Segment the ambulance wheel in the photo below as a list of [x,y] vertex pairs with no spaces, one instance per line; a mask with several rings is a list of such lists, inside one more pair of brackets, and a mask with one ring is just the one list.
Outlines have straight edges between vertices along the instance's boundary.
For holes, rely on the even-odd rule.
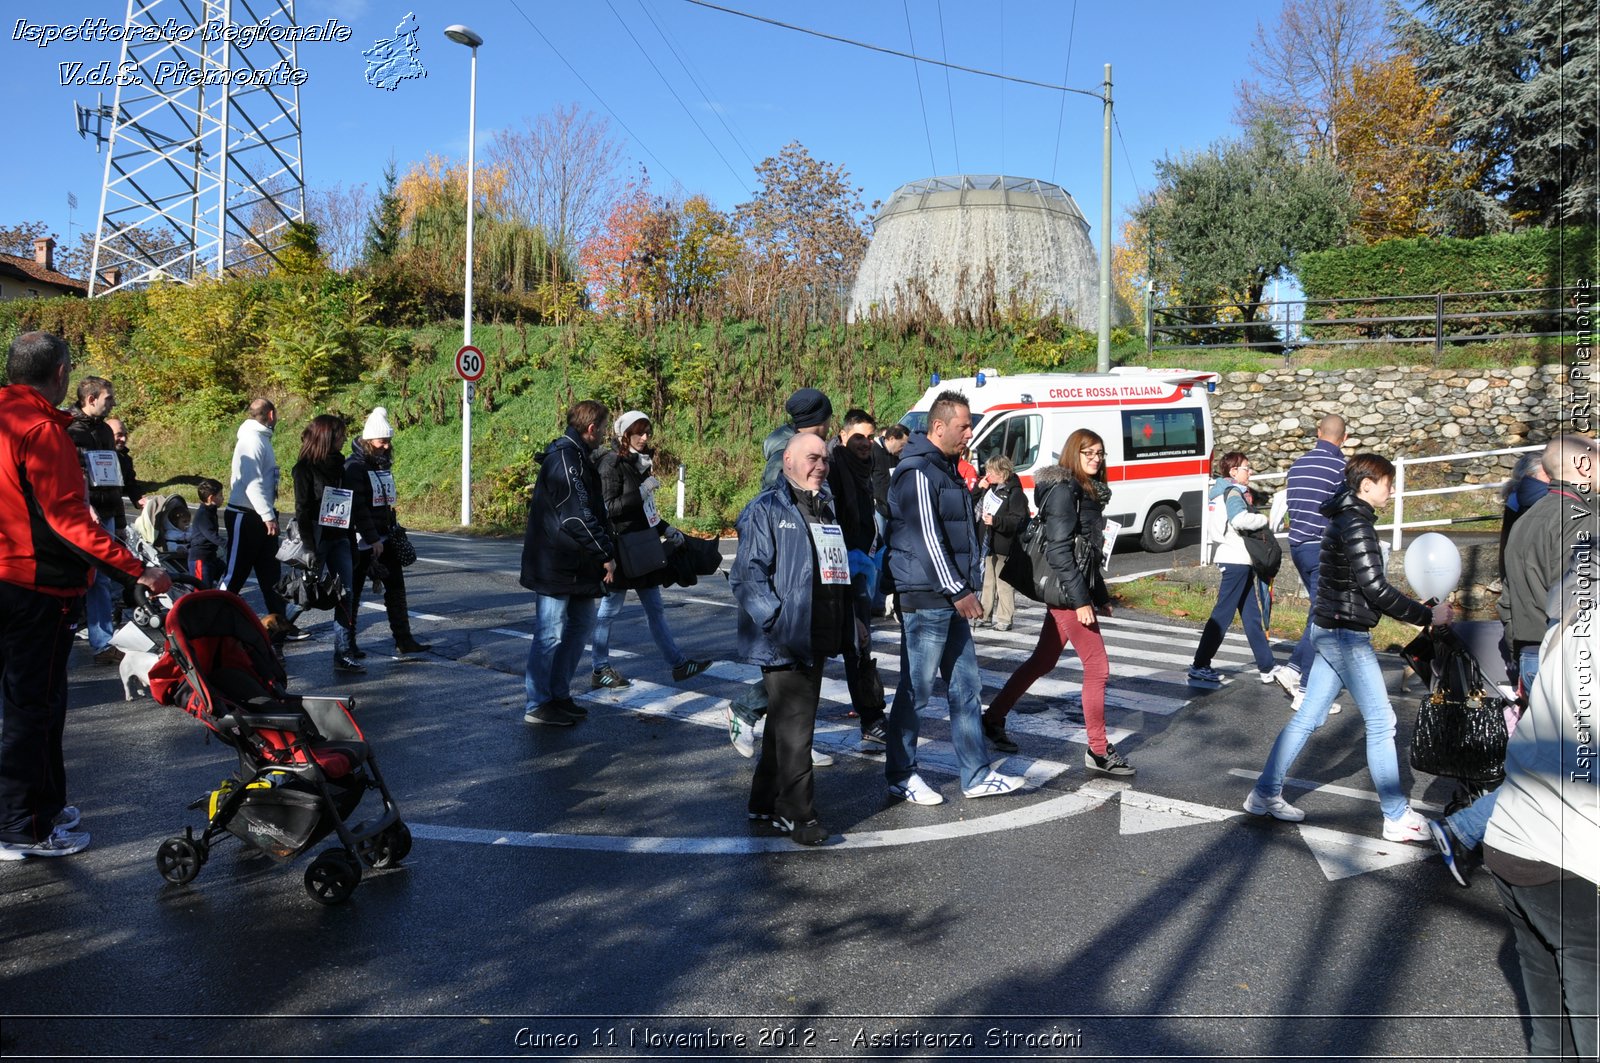
[[1169,552],[1177,546],[1182,526],[1177,510],[1170,505],[1162,504],[1152,507],[1149,513],[1141,537],[1141,544],[1146,551],[1154,553]]
[[207,857],[206,851],[199,843],[185,837],[173,837],[164,841],[157,850],[156,859],[157,869],[166,881],[178,885],[187,884],[196,878]]
[[313,899],[324,905],[337,905],[348,899],[359,883],[361,876],[360,862],[344,849],[330,849],[318,855],[307,869],[305,876],[306,889]]

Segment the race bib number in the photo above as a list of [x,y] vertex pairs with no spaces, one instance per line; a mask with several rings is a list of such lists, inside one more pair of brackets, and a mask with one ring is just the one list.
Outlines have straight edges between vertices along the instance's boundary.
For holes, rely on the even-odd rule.
[[998,512],[1005,500],[996,491],[990,491],[984,497],[981,516],[991,516]]
[[344,529],[349,527],[353,500],[353,490],[327,487],[323,491],[318,521],[320,526]]
[[1116,539],[1124,526],[1118,522],[1107,519],[1104,523],[1103,561],[1102,572],[1109,569]]
[[656,493],[660,483],[656,477],[652,476],[642,482],[640,486],[640,492],[645,515],[650,528],[657,526],[661,520],[656,501]]
[[825,585],[850,585],[850,579],[847,549],[841,527],[835,524],[808,524],[814,541],[821,582]]
[[124,485],[121,472],[121,466],[117,453],[113,450],[93,450],[84,452],[91,487],[120,487]]
[[394,481],[392,472],[385,470],[369,471],[369,480],[372,490],[372,505],[376,507],[381,506],[392,507],[397,501]]

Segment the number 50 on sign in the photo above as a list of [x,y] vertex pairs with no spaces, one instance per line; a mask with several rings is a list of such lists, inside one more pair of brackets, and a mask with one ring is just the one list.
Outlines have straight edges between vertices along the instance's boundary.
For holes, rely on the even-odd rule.
[[464,380],[468,382],[475,382],[481,378],[486,368],[486,363],[482,352],[474,346],[465,345],[458,350],[455,360],[456,373]]

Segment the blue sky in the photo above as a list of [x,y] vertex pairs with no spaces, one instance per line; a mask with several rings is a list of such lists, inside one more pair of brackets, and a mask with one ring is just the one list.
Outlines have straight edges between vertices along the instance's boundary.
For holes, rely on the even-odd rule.
[[[444,25],[464,21],[486,38],[479,55],[478,141],[556,105],[575,103],[611,118],[631,157],[648,167],[656,191],[703,193],[725,210],[751,197],[754,163],[798,139],[817,158],[846,167],[868,205],[906,182],[935,174],[1000,172],[1057,181],[1078,199],[1099,246],[1101,110],[1098,100],[1034,88],[922,65],[920,102],[912,62],[801,35],[674,0],[586,0],[578,4],[512,0],[300,0],[297,13],[303,26],[335,17],[354,31],[350,42],[300,45],[305,168],[308,185],[379,183],[386,159],[404,164],[430,152],[465,156],[469,52],[442,37]],[[914,51],[965,65],[1095,91],[1110,61],[1122,139],[1114,138],[1114,217],[1152,185],[1154,160],[1233,134],[1234,85],[1249,74],[1248,52],[1258,20],[1271,24],[1279,8],[1271,2],[1105,4],[1064,0],[813,0],[726,0],[726,6],[901,50]],[[59,62],[117,60],[117,45],[56,42],[44,48],[12,38],[18,19],[38,24],[97,15],[120,23],[124,4],[12,0],[5,5],[0,61],[12,162],[0,172],[0,223],[42,219],[64,238],[68,232],[67,191],[78,194],[77,228],[93,228],[104,158],[74,132],[72,101],[94,104],[95,89],[60,86]],[[408,11],[421,23],[420,59],[428,75],[384,92],[365,83],[362,50],[389,36]],[[705,90],[704,98],[676,57],[681,56]]]

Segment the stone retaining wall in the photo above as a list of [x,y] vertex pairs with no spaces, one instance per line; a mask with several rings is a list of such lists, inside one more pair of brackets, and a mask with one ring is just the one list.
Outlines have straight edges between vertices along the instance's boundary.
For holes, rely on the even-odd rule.
[[[1490,450],[1545,442],[1557,431],[1561,414],[1556,398],[1566,380],[1566,368],[1559,364],[1472,370],[1437,369],[1421,366],[1325,371],[1300,369],[1225,373],[1212,400],[1217,456],[1236,449],[1247,453],[1258,471],[1283,471],[1310,446],[1318,419],[1328,412],[1341,413],[1350,425],[1351,439],[1346,451],[1372,450],[1392,459]],[[1426,480],[1453,483],[1495,482],[1504,479],[1517,457],[1509,456],[1424,466]]]

